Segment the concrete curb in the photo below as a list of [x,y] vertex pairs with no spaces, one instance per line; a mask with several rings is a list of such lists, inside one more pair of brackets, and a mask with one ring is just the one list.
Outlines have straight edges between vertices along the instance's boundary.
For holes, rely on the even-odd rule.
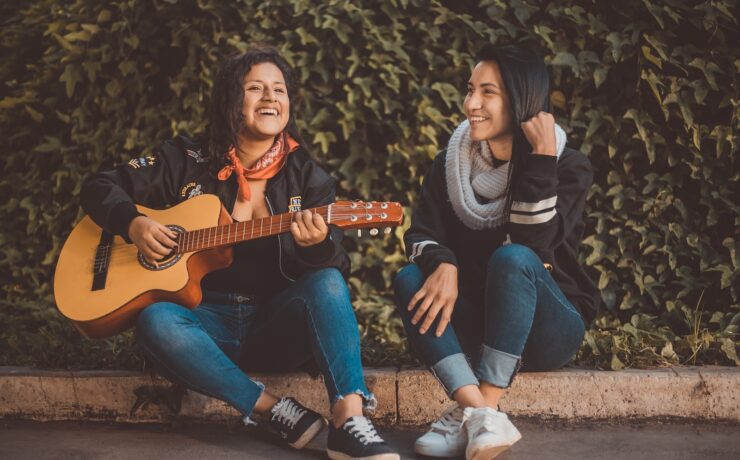
[[[501,404],[503,410],[514,416],[534,417],[575,421],[586,419],[663,418],[740,422],[740,367],[678,367],[669,369],[629,370],[615,372],[573,369],[542,373],[524,373],[519,375]],[[0,367],[0,417],[48,421],[57,420],[80,420],[130,422],[161,422],[171,420],[173,414],[163,405],[150,404],[131,414],[131,410],[137,398],[133,391],[141,386],[169,387],[167,380],[140,373],[117,371],[49,371],[26,368]],[[375,394],[379,403],[373,418],[380,425],[421,425],[432,421],[450,404],[440,385],[430,373],[421,369],[368,368],[365,375],[368,386]],[[300,373],[282,374],[254,374],[255,379],[260,380],[276,395],[293,395],[306,405],[326,414],[328,402],[322,381]],[[188,391],[182,401],[181,416],[202,421],[223,421],[237,419],[239,414],[224,402]]]

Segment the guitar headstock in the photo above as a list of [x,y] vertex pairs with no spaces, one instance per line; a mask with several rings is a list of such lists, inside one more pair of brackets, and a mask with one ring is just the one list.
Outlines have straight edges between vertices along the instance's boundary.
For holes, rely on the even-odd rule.
[[385,227],[389,231],[391,227],[400,225],[403,221],[403,208],[400,203],[396,202],[358,201],[336,201],[330,208],[330,223],[344,229],[352,229],[371,228],[375,229]]

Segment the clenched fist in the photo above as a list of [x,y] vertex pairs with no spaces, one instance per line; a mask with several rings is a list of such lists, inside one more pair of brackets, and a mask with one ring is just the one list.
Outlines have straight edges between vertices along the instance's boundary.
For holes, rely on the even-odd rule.
[[525,122],[521,123],[521,127],[525,136],[533,149],[532,153],[553,156],[557,156],[555,128],[555,121],[552,114],[544,112],[540,112]]

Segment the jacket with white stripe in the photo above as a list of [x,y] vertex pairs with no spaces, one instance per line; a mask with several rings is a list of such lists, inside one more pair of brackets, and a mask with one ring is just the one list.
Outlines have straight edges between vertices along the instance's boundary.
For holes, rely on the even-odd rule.
[[461,291],[483,292],[487,263],[494,251],[507,242],[525,245],[533,250],[548,268],[565,295],[581,312],[586,318],[591,318],[601,301],[598,291],[577,260],[577,250],[581,242],[584,228],[583,214],[587,193],[593,178],[592,168],[586,156],[575,150],[566,147],[560,158],[530,153],[524,162],[518,182],[512,190],[513,199],[509,222],[495,229],[474,230],[464,225],[453,210],[447,190],[445,174],[445,150],[438,154],[425,177],[417,207],[413,213],[410,227],[404,236],[407,256],[428,276],[443,262],[457,265]]

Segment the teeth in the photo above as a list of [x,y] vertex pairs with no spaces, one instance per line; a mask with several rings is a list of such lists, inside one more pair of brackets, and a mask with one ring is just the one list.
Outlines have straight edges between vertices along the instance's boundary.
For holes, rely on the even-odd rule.
[[474,123],[479,122],[481,122],[487,120],[487,118],[483,117],[475,116],[473,117],[469,117],[470,122]]
[[270,115],[277,115],[278,113],[276,109],[259,109],[258,112],[259,114]]

